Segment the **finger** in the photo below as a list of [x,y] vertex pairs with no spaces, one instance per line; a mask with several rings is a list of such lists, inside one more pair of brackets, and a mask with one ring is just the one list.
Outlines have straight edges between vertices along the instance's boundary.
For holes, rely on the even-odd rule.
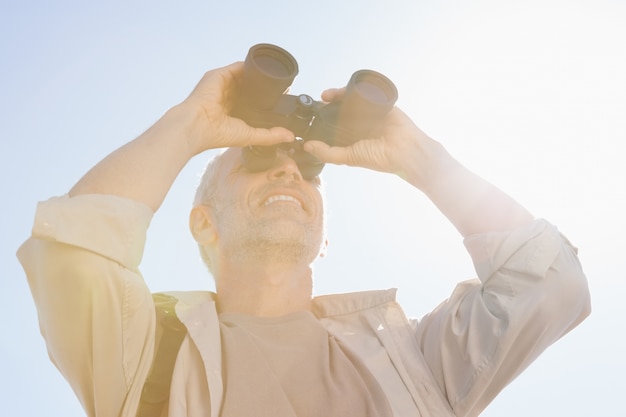
[[223,98],[226,97],[232,100],[232,94],[243,74],[244,70],[244,62],[238,61],[226,66],[221,68],[218,73],[221,77],[221,84],[222,82],[221,93]]
[[237,121],[242,123],[241,128],[242,134],[240,135],[243,140],[243,146],[255,145],[266,146],[282,143],[291,142],[295,140],[294,134],[288,129],[281,127],[273,127],[268,129],[251,127],[241,120],[236,119]]
[[206,72],[192,91],[188,98],[197,97],[204,101],[208,98],[215,103],[222,103],[225,97],[232,89],[237,79],[241,77],[244,64],[241,62],[235,62],[235,63],[219,68],[211,70]]
[[273,127],[269,129],[257,128],[252,129],[256,132],[253,136],[255,141],[260,145],[271,145],[281,143],[291,142],[295,140],[295,135],[289,130],[283,127]]
[[322,100],[326,102],[330,102],[341,99],[345,93],[346,88],[344,87],[342,88],[334,88],[328,89],[322,92],[321,96]]
[[343,165],[348,164],[349,149],[345,147],[332,147],[324,142],[311,140],[304,143],[304,150],[317,158],[321,161],[327,163],[331,163],[339,165]]
[[212,84],[216,81],[214,81],[217,77],[221,77],[223,81],[227,83],[232,81],[233,79],[241,76],[243,72],[244,68],[244,63],[239,61],[225,66],[223,67],[210,70],[204,73],[203,76],[198,84],[201,85],[208,84]]
[[244,68],[244,62],[242,61],[238,61],[222,67],[218,69],[218,71],[227,73],[232,76],[237,77],[238,77],[243,74]]
[[223,68],[228,68],[237,72],[243,72],[244,67],[245,65],[244,61],[235,61],[230,64],[224,66]]

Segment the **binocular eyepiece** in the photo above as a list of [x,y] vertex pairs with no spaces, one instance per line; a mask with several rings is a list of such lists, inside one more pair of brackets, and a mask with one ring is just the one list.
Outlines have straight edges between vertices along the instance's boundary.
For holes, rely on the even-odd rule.
[[278,147],[287,147],[293,150],[292,156],[296,162],[304,178],[309,179],[318,175],[324,167],[323,163],[302,149],[303,141],[320,140],[332,146],[348,146],[361,139],[365,138],[380,126],[384,117],[393,107],[397,99],[397,88],[385,75],[369,70],[361,70],[354,73],[348,82],[344,96],[340,100],[329,103],[316,101],[306,94],[290,95],[285,93],[298,73],[298,64],[294,57],[284,49],[271,44],[258,44],[249,49],[245,62],[242,82],[238,89],[232,114],[254,127],[270,128],[276,126],[284,127],[292,131],[299,140],[291,144],[275,146],[254,146],[243,149],[244,166],[253,173],[268,169],[273,165]]

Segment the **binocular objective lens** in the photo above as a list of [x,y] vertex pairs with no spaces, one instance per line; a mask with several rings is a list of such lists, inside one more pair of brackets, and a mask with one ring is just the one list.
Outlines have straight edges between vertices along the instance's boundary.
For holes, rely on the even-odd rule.
[[349,83],[357,94],[363,99],[375,105],[382,105],[391,108],[397,99],[397,90],[394,84],[385,76],[377,72],[369,70],[361,70],[354,73]]
[[268,44],[257,44],[250,49],[246,57],[242,83],[238,93],[238,101],[239,105],[236,111],[237,116],[249,122],[246,118],[250,114],[254,115],[256,110],[271,110],[291,84],[298,72],[297,62],[293,56],[281,48]]
[[267,55],[255,56],[255,62],[259,68],[262,71],[276,77],[285,77],[290,76],[293,70],[288,68],[284,63],[272,56]]
[[290,78],[292,81],[298,71],[298,67],[295,58],[285,50],[274,45],[266,44],[258,44],[251,48],[249,54],[257,69],[269,76],[277,78]]
[[389,97],[384,90],[380,86],[375,84],[368,81],[364,81],[356,83],[355,87],[359,93],[372,103],[386,103],[389,101]]

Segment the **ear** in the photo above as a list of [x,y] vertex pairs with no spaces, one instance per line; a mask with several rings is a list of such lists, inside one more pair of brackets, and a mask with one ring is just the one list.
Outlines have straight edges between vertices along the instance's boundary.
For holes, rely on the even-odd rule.
[[329,242],[328,239],[325,239],[320,251],[319,257],[322,258],[324,258],[327,254]]
[[192,234],[197,243],[200,244],[205,245],[213,243],[217,238],[216,232],[212,218],[211,212],[209,207],[201,205],[192,208],[189,218],[189,227]]

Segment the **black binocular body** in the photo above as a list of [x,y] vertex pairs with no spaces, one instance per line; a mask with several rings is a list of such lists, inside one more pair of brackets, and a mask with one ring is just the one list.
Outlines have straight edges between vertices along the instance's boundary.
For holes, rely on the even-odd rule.
[[[320,173],[325,165],[302,149],[303,142],[310,140],[320,140],[332,146],[346,146],[365,138],[380,126],[384,117],[393,107],[397,99],[397,89],[389,79],[380,73],[369,70],[361,70],[354,73],[348,83],[342,99],[328,103],[317,101],[307,94],[291,95],[285,94],[298,73],[298,64],[294,57],[287,51],[277,46],[269,44],[257,44],[250,49],[246,58],[242,80],[238,88],[233,109],[231,114],[245,121],[251,126],[267,128],[281,126],[291,130],[298,139],[292,144],[280,145],[294,150],[293,155],[303,176],[308,179],[314,177]],[[245,168],[256,173],[270,168],[274,162],[277,146],[254,146],[243,149]]]

